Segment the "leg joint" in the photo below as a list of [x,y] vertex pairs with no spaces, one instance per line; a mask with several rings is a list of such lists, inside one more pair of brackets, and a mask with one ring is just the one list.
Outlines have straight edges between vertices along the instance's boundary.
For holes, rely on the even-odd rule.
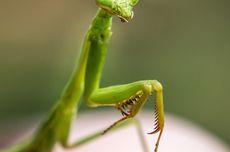
[[153,89],[158,92],[163,90],[163,85],[162,87],[161,83],[156,80],[152,80],[151,84]]

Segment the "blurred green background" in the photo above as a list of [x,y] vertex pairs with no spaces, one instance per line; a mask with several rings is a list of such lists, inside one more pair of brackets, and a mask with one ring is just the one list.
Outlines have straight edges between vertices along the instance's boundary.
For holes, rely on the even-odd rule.
[[[122,23],[116,18],[113,25],[113,34],[108,53],[102,80],[102,86],[126,83],[142,79],[157,79],[164,85],[165,112],[176,114],[195,122],[223,139],[226,143],[230,144],[230,111],[229,91],[230,87],[230,15],[230,0],[141,0],[135,11],[135,18],[128,23]],[[10,121],[33,115],[43,115],[48,112],[59,96],[70,75],[79,52],[84,35],[97,9],[94,1],[72,0],[39,0],[35,1],[25,0],[1,0],[0,7],[0,124],[4,124]],[[153,109],[153,102],[148,102],[146,108]]]

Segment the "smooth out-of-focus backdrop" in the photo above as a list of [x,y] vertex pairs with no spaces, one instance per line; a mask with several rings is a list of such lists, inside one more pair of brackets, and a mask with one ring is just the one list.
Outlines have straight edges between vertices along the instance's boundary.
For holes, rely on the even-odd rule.
[[[113,27],[113,35],[110,44],[102,79],[102,86],[106,86],[131,82],[143,79],[156,79],[163,83],[164,89],[165,111],[181,116],[202,126],[229,144],[230,140],[230,99],[230,8],[230,1],[226,0],[141,0],[135,10],[135,18],[128,23],[122,23],[115,17]],[[81,0],[39,0],[35,1],[23,0],[1,0],[0,5],[0,128],[9,121],[34,115],[42,117],[48,111],[58,98],[71,73],[78,55],[84,35],[96,11],[97,7],[94,0],[87,1]],[[154,108],[152,98],[144,108],[151,110]]]

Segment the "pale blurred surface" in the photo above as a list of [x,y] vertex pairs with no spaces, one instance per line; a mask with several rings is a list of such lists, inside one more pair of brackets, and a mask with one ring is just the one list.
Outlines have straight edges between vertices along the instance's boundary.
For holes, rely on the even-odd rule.
[[[142,79],[156,79],[163,83],[164,88],[165,110],[195,122],[222,139],[230,145],[230,135],[229,130],[230,126],[229,115],[230,103],[229,99],[230,81],[230,15],[230,0],[141,0],[135,11],[135,18],[127,24],[122,24],[119,19],[114,19],[113,34],[106,61],[105,69],[103,73],[102,86],[106,86],[126,83]],[[37,0],[33,1],[27,0],[0,0],[0,135],[4,133],[7,122],[16,122],[11,124],[16,128],[19,124],[28,123],[22,119],[36,114],[41,119],[49,110],[58,98],[71,73],[78,55],[84,35],[97,9],[94,1],[72,0]],[[152,102],[148,102],[145,108],[152,109]],[[4,145],[4,141],[0,141],[0,145]]]
[[[209,132],[195,124],[177,116],[166,114],[166,122],[162,138],[160,144],[159,148],[159,152],[200,152],[229,152],[230,150],[228,146],[221,140]],[[107,134],[91,142],[77,148],[68,150],[63,149],[61,146],[56,146],[54,152],[118,152],[141,152],[143,151],[135,125],[130,125],[126,127]],[[90,134],[108,127],[110,125],[122,116],[117,112],[113,111],[105,111],[103,112],[94,112],[84,113],[80,114],[77,120],[72,127],[72,131],[70,141],[75,141],[80,138]],[[138,117],[141,123],[142,127],[142,131],[146,140],[150,152],[152,152],[155,144],[155,141],[159,134],[149,135],[146,133],[152,131],[153,127],[153,121],[154,117],[152,111],[142,111]],[[25,133],[21,133],[23,136],[29,132]]]
[[[222,141],[210,133],[199,127],[199,126],[179,117],[171,115],[166,115],[166,124],[159,148],[159,152],[199,152],[230,152],[229,147]],[[78,149],[69,150],[65,152],[118,152],[143,152],[140,142],[136,128],[133,126],[130,126],[106,135],[93,142],[83,146]],[[88,113],[84,113],[79,117],[79,121],[77,121],[73,128],[73,133],[71,133],[72,141],[75,139],[98,130],[105,128],[121,117],[118,113],[105,111],[106,112]],[[147,142],[149,148],[149,152],[152,152],[154,148],[156,138],[158,137],[158,134],[153,135],[149,135],[146,133],[152,131],[153,127],[153,112],[142,111],[138,117],[142,125],[143,129],[143,133]],[[58,147],[56,151],[64,152]],[[110,118],[112,114],[115,118]]]

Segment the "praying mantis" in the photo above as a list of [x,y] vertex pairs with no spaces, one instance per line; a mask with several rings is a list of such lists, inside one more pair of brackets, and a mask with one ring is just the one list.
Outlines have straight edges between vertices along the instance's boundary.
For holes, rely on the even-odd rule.
[[[128,123],[141,109],[151,94],[155,91],[155,127],[153,131],[148,134],[153,134],[159,132],[158,138],[155,147],[155,152],[157,152],[158,147],[164,126],[163,90],[162,85],[156,80],[144,80],[122,85],[117,85],[104,88],[99,87],[101,77],[106,55],[108,44],[112,33],[111,30],[113,16],[116,16],[120,18],[122,22],[127,22],[133,18],[133,8],[138,2],[138,0],[95,0],[99,8],[85,37],[78,63],[68,83],[56,105],[55,105],[46,119],[41,124],[35,133],[33,137],[24,143],[12,147],[3,152],[51,152],[53,149],[55,144],[60,143],[64,148],[76,147],[95,139],[115,128],[122,128],[123,124]],[[115,122],[105,130],[95,133],[72,144],[68,144],[68,139],[72,120],[77,113],[78,108],[82,95],[84,97],[89,107],[110,106],[117,108],[122,114],[122,118]]]

